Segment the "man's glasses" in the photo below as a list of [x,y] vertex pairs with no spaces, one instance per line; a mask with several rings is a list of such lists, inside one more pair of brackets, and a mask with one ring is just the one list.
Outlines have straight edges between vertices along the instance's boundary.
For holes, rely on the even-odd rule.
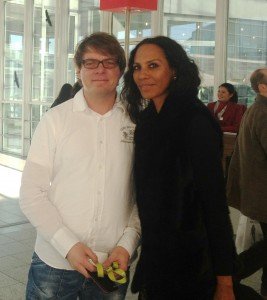
[[101,60],[93,59],[84,59],[86,60],[82,60],[82,62],[83,66],[87,69],[94,69],[98,68],[98,67],[100,63],[102,64],[104,68],[108,69],[112,69],[117,67],[119,63],[118,60],[114,59],[106,59],[99,61]]

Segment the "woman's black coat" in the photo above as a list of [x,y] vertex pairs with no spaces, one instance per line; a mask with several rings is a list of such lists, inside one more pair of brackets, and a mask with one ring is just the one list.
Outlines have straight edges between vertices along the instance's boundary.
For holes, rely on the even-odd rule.
[[225,194],[224,178],[221,162],[223,148],[221,130],[206,107],[193,96],[181,106],[176,97],[168,98],[158,114],[152,101],[143,112],[135,131],[135,178],[137,197],[137,201],[142,228],[142,240],[141,253],[133,281],[132,290],[136,293],[144,284],[147,290],[147,296],[149,300],[163,299],[183,299],[192,300],[197,299],[213,288],[215,283],[215,275],[230,275],[233,270],[233,259],[234,255],[233,234]]

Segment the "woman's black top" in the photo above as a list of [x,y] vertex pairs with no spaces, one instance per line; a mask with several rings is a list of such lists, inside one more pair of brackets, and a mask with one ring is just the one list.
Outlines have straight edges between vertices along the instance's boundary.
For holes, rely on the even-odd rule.
[[233,271],[233,262],[234,252],[233,235],[225,193],[225,186],[221,160],[223,151],[221,130],[205,106],[197,99],[192,99],[188,105],[179,106],[178,99],[168,98],[158,114],[152,101],[143,112],[135,130],[135,161],[134,166],[137,202],[142,228],[142,238],[141,253],[132,285],[132,290],[137,291],[145,284],[149,300],[164,299],[187,299],[193,300],[210,291],[215,283],[215,275],[231,275]]

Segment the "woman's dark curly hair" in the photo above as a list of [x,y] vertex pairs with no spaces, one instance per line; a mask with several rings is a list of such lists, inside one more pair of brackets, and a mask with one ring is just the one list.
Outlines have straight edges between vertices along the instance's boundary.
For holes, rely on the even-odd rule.
[[[133,122],[137,121],[141,110],[143,109],[145,101],[142,97],[138,88],[134,81],[133,76],[134,69],[133,68],[134,61],[137,50],[143,45],[148,44],[156,45],[162,49],[170,66],[174,71],[176,78],[170,84],[169,91],[169,95],[176,95],[180,96],[190,92],[191,95],[197,96],[200,83],[199,71],[197,66],[192,59],[189,58],[183,47],[174,40],[165,36],[157,36],[155,37],[147,38],[143,40],[131,51],[128,65],[128,69],[124,75],[124,80],[121,95],[122,99],[127,102],[127,109]],[[178,98],[182,100],[182,97]]]
[[222,87],[226,88],[227,91],[231,94],[232,94],[231,98],[229,100],[230,102],[237,103],[238,101],[238,96],[237,91],[236,91],[234,86],[232,84],[228,83],[224,83],[220,85],[219,88]]

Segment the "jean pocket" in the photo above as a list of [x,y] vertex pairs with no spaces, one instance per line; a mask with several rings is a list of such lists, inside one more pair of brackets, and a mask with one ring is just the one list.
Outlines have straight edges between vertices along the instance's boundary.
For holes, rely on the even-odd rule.
[[32,256],[31,262],[34,263],[43,263],[43,262],[36,253],[35,251]]

